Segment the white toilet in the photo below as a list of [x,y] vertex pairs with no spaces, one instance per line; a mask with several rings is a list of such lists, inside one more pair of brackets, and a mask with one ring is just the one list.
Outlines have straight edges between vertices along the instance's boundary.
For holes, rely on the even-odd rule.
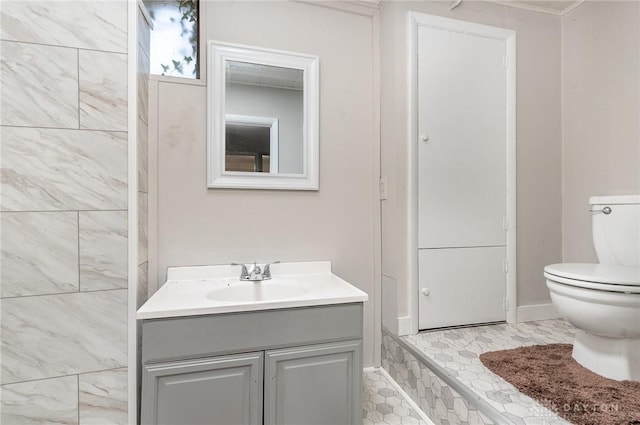
[[572,357],[580,364],[598,374],[612,379],[640,381],[640,195],[606,196],[590,197],[593,241],[599,264],[570,263],[548,265],[543,270],[552,301],[558,312],[577,328]]

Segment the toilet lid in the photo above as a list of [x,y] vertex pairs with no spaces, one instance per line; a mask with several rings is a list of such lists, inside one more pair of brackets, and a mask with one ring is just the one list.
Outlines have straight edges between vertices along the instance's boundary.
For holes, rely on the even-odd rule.
[[583,263],[563,263],[545,266],[544,271],[548,274],[557,276],[562,278],[603,284],[633,286],[640,286],[640,267],[633,267],[614,265],[595,264]]

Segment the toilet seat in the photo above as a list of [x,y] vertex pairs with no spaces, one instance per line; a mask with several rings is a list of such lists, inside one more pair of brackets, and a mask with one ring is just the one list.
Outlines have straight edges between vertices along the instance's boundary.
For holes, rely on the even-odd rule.
[[552,281],[582,288],[613,292],[640,294],[640,268],[636,267],[613,265],[582,263],[564,263],[551,265],[544,267],[544,276],[548,279]]

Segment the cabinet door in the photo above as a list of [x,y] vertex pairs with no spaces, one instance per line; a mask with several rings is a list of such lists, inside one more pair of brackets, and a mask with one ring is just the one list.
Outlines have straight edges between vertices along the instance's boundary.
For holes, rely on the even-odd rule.
[[142,423],[146,425],[255,425],[262,424],[263,353],[252,353],[240,355],[216,357],[193,360],[143,365],[142,414]]
[[419,329],[429,329],[442,327],[504,321],[506,317],[505,303],[506,277],[504,266],[505,247],[481,247],[475,248],[431,249],[419,250],[419,312]]
[[265,370],[265,425],[361,425],[361,402],[362,380],[361,341],[351,341],[343,343],[326,344],[270,351],[266,351]]

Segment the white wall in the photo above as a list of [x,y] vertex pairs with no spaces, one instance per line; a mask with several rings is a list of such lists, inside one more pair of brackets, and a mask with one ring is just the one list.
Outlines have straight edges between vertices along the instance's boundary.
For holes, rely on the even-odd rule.
[[597,262],[591,238],[591,218],[588,201],[589,196],[596,195],[640,193],[640,2],[589,1],[562,17],[563,149],[563,261],[568,262]]
[[158,166],[158,224],[158,280],[163,283],[168,266],[276,260],[288,261],[331,260],[335,273],[368,293],[371,300],[365,304],[364,360],[366,365],[373,365],[375,358],[373,340],[379,329],[374,320],[374,290],[379,284],[379,264],[375,249],[378,238],[374,199],[377,170],[376,162],[378,146],[376,120],[374,32],[376,19],[368,13],[351,13],[301,3],[287,2],[207,2],[207,39],[299,52],[320,56],[320,190],[316,192],[206,189],[206,87],[187,83],[171,83],[164,79],[156,83],[159,102],[150,109],[157,109],[157,120]]
[[426,13],[516,30],[517,36],[517,255],[518,305],[538,304],[551,302],[541,273],[544,265],[561,261],[561,118],[560,59],[560,18],[556,16],[522,10],[486,2],[465,2],[453,12],[449,10],[450,2],[411,2],[395,1],[381,3],[381,58],[382,175],[388,178],[390,198],[382,203],[382,259],[383,284],[389,286],[382,289],[383,294],[393,293],[397,296],[383,298],[383,324],[393,331],[398,331],[398,317],[407,317],[410,311],[407,275],[407,186],[409,181],[407,173],[407,54],[407,11]]
[[278,143],[278,173],[292,173],[301,174],[303,170],[302,132],[303,98],[303,91],[232,83],[227,83],[226,87],[225,100],[226,114],[232,114],[279,118],[278,127],[279,132]]

